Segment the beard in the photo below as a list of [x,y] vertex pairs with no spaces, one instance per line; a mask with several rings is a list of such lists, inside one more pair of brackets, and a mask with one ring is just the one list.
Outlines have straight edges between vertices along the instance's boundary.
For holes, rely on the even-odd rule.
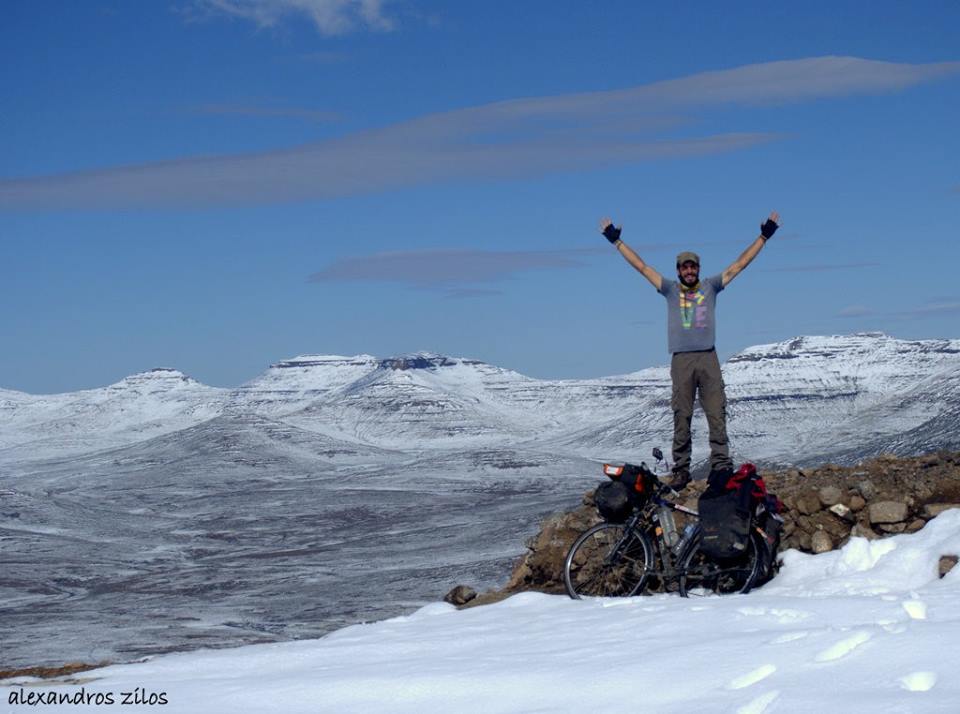
[[699,275],[695,275],[691,277],[685,277],[681,276],[680,279],[681,283],[688,288],[697,285],[699,281]]

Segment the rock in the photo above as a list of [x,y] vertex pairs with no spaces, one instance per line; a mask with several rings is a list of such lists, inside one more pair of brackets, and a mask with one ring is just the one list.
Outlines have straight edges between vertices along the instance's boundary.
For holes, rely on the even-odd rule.
[[858,483],[856,487],[862,497],[867,501],[869,501],[876,497],[877,494],[875,485],[868,479],[864,479]]
[[880,536],[869,527],[861,524],[856,524],[850,532],[851,537],[862,537],[868,540],[874,540],[879,538]]
[[903,533],[906,529],[907,525],[904,523],[880,523],[875,527],[883,533],[892,534],[896,534]]
[[829,508],[829,511],[845,522],[850,523],[854,523],[855,518],[851,509],[841,503],[836,503]]
[[835,486],[825,486],[819,490],[818,496],[821,503],[824,507],[829,507],[839,503],[843,500],[843,495],[839,488]]
[[527,545],[530,552],[518,561],[504,589],[511,593],[533,588],[543,592],[558,592],[563,590],[562,579],[563,562],[566,554],[573,542],[578,536],[600,520],[595,508],[583,506],[571,512],[554,514],[544,519],[539,532],[528,540]]
[[460,607],[460,609],[467,609],[499,602],[509,597],[515,593],[504,590],[496,591],[491,590],[480,594]]
[[866,502],[863,497],[857,494],[850,497],[849,504],[850,509],[854,512],[858,512],[862,510],[865,506]]
[[870,504],[869,509],[869,520],[871,525],[899,523],[905,520],[908,514],[908,508],[906,504],[902,502],[890,501],[881,501]]
[[960,504],[956,503],[931,503],[924,506],[923,511],[923,516],[929,519],[934,517],[947,510],[955,508],[960,508]]
[[457,585],[446,594],[443,599],[446,602],[458,606],[463,605],[477,597],[477,593],[474,589],[464,585]]
[[818,554],[831,551],[834,547],[834,544],[830,536],[824,531],[816,531],[811,538],[811,547],[814,553]]
[[922,519],[918,518],[910,522],[906,527],[905,532],[912,533],[921,530],[924,526],[926,522]]
[[824,531],[830,535],[834,540],[834,542],[847,536],[853,521],[849,522],[844,521],[829,511],[822,511],[814,516],[809,517],[812,528],[810,532],[820,531]]
[[944,555],[940,557],[938,566],[939,572],[939,577],[942,578],[958,564],[958,555]]
[[809,491],[802,494],[796,499],[796,509],[801,513],[805,515],[811,515],[817,512],[821,509],[821,504],[818,492]]

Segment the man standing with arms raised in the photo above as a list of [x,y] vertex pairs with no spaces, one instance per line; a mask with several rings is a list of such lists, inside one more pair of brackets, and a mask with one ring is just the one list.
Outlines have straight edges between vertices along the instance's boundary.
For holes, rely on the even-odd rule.
[[733,465],[730,458],[726,424],[726,400],[720,366],[715,349],[715,298],[756,256],[780,225],[779,214],[774,211],[762,225],[760,234],[746,250],[722,273],[700,281],[700,260],[696,253],[685,251],[677,256],[676,264],[678,280],[665,279],[620,239],[621,227],[614,226],[608,217],[601,220],[599,229],[630,265],[638,271],[667,299],[668,348],[671,353],[672,407],[674,415],[673,461],[673,475],[669,483],[676,490],[682,489],[690,482],[691,438],[691,423],[695,398],[698,392],[701,406],[707,418],[711,451],[711,472],[732,473]]

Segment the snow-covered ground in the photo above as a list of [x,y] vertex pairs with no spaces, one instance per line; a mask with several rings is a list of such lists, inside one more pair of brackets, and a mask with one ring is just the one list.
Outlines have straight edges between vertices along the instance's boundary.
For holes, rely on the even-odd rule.
[[[85,681],[56,685],[35,680],[7,681],[1,689],[8,712],[32,711],[39,694],[111,698],[120,711],[124,691],[144,707],[170,712],[377,712],[401,713],[706,712],[958,712],[960,703],[960,567],[938,579],[939,556],[960,553],[960,509],[944,512],[918,533],[874,541],[853,538],[842,550],[814,556],[789,551],[779,578],[749,595],[684,600],[674,595],[585,601],[532,593],[518,595],[494,605],[462,611],[438,602],[410,615],[339,630],[321,639],[168,655],[140,663],[115,666],[81,675]],[[78,711],[77,704],[42,705],[43,711]],[[33,693],[34,706],[15,703]]]

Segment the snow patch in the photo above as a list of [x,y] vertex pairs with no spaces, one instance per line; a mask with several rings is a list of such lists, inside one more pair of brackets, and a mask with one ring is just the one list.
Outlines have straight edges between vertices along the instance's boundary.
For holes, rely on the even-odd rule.
[[[215,711],[354,712],[361,714],[443,714],[450,711],[483,714],[532,714],[536,712],[653,711],[669,714],[694,711],[762,713],[769,711],[908,711],[921,714],[954,710],[960,695],[960,681],[941,675],[960,666],[959,578],[938,579],[935,566],[939,554],[960,545],[960,518],[945,513],[916,534],[894,536],[885,548],[853,541],[838,553],[788,558],[780,578],[748,595],[711,598],[695,605],[675,595],[573,601],[562,595],[523,593],[492,605],[459,611],[445,603],[431,604],[406,617],[349,627],[317,640],[168,655],[140,663],[110,667],[90,673],[85,691],[126,691],[138,687],[167,694],[170,712],[186,713]],[[81,685],[32,681],[29,690],[75,693]],[[73,711],[68,705],[43,707],[45,711]],[[931,566],[921,577],[916,562]],[[864,594],[873,589],[885,590],[881,595]]]

